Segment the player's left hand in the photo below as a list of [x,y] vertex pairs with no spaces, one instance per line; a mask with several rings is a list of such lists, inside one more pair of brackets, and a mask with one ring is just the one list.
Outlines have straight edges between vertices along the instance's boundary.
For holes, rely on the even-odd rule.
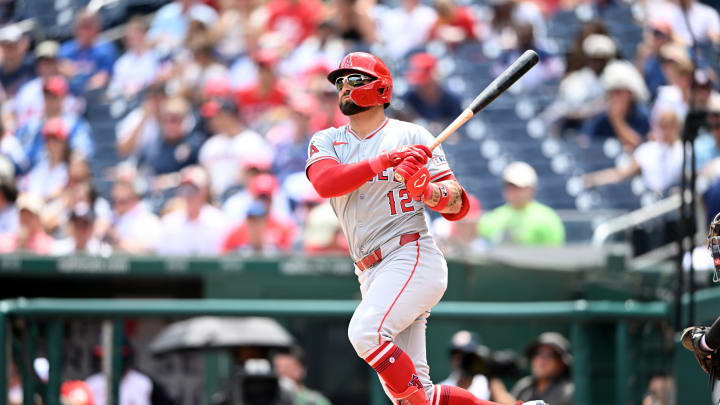
[[430,173],[423,163],[413,158],[406,158],[395,169],[396,173],[402,176],[407,189],[412,198],[416,200],[421,200],[423,197],[427,188],[430,187]]

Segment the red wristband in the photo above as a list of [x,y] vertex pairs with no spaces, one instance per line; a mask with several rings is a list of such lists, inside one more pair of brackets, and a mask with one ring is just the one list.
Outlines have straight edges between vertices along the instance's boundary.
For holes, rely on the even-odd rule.
[[[437,184],[440,194],[440,199],[437,205],[433,206],[427,206],[431,209],[435,211],[440,211],[444,209],[448,205],[449,201],[449,193],[446,186],[443,184]],[[428,189],[432,189],[431,187]]]

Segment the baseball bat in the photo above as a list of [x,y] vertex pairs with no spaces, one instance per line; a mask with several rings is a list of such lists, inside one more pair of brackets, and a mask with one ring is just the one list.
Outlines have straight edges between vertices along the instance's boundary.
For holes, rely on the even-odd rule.
[[[477,113],[483,109],[511,86],[521,77],[531,69],[539,60],[538,54],[532,50],[526,50],[523,54],[487,86],[481,92],[463,112],[437,136],[433,143],[429,147],[430,151],[435,148],[456,131]],[[398,181],[404,181],[402,177],[396,173],[394,178]]]

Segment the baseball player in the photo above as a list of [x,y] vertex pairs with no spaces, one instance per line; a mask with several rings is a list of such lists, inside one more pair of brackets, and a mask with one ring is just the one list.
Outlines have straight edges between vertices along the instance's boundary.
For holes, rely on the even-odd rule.
[[[694,353],[702,369],[709,374],[711,383],[714,384],[715,380],[720,379],[720,354],[717,353],[720,348],[720,317],[714,321],[711,327],[701,326],[692,326],[685,329],[681,336],[681,341],[683,346]],[[710,249],[714,265],[714,271],[713,282],[720,282],[720,278],[718,273],[720,270],[720,212],[714,218],[710,226],[708,237],[708,248]]]
[[[384,110],[391,103],[392,79],[388,69],[381,59],[368,53],[357,52],[344,56],[338,68],[329,73],[328,80],[337,87],[339,107],[350,119],[350,125],[323,130],[313,136],[308,147],[306,174],[319,194],[329,199],[348,241],[363,299],[354,312],[348,328],[348,336],[355,350],[378,374],[387,395],[399,405],[491,405],[495,403],[478,399],[462,388],[431,384],[426,358],[426,320],[432,307],[441,299],[447,284],[447,264],[428,231],[424,217],[424,206],[441,213],[448,220],[458,220],[467,213],[469,206],[466,193],[454,177],[441,148],[431,151],[425,146],[433,141],[432,135],[422,127],[410,123],[386,118]],[[395,180],[396,173],[402,176],[403,182]],[[541,401],[526,403],[544,405]]]

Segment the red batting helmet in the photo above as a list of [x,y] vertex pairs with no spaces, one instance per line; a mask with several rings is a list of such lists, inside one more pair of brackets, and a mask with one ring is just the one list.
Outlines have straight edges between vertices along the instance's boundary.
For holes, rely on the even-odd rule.
[[383,61],[375,55],[363,52],[354,52],[345,56],[340,63],[337,69],[330,72],[327,77],[330,82],[334,85],[337,78],[353,71],[360,72],[373,77],[377,79],[365,85],[354,88],[350,93],[350,97],[358,106],[367,107],[378,105],[384,105],[386,109],[389,105],[392,97],[392,78],[389,70]]

